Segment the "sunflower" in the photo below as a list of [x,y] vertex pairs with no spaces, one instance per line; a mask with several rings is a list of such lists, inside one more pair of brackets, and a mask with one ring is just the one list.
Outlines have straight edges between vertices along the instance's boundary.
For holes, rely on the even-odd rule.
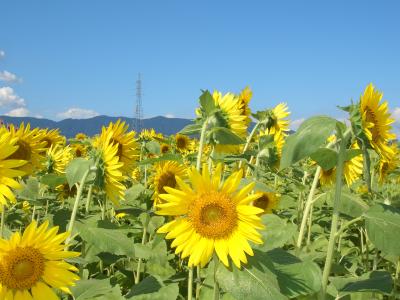
[[109,131],[107,135],[103,134],[94,141],[94,148],[97,150],[95,155],[97,156],[95,160],[99,161],[98,167],[99,171],[99,176],[101,179],[99,183],[100,187],[105,190],[107,196],[115,205],[119,205],[120,200],[124,199],[126,187],[122,182],[126,179],[122,172],[123,163],[119,161],[118,150],[118,144],[112,141],[113,132]]
[[165,143],[164,142],[161,146],[161,150],[160,148],[162,154],[168,153],[170,150],[170,145]]
[[399,149],[398,149],[396,144],[392,144],[390,147],[394,154],[389,157],[390,158],[380,157],[378,165],[379,181],[381,183],[383,183],[388,175],[397,168],[400,164],[400,154]]
[[[349,160],[344,162],[343,169],[343,174],[345,178],[346,183],[349,187],[353,183],[362,175],[363,171],[363,158],[361,154],[356,156]],[[321,169],[320,179],[320,184],[325,186],[329,186],[334,184],[336,180],[336,167],[327,170]],[[358,145],[355,141],[350,148],[352,149],[359,149]]]
[[140,170],[141,169],[137,167],[135,168],[134,168],[133,172],[132,170],[131,178],[136,181],[140,181],[141,175]]
[[46,129],[40,129],[38,130],[38,134],[40,137],[40,142],[45,142],[44,144],[44,148],[49,148],[54,145],[59,145],[63,146],[66,142],[66,138],[59,133],[59,129],[50,129],[52,130]]
[[383,94],[377,90],[375,88],[371,83],[366,88],[363,95],[360,98],[360,114],[361,112],[363,130],[372,147],[379,154],[387,159],[394,154],[392,149],[388,146],[388,141],[396,138],[396,134],[389,132],[392,128],[391,124],[396,120],[390,118],[390,114],[388,111],[388,104],[385,100],[382,104],[380,101],[382,100]]
[[187,168],[175,161],[163,161],[153,165],[153,175],[149,180],[150,186],[154,191],[153,197],[155,206],[159,204],[161,200],[158,196],[166,192],[165,188],[168,187],[174,188],[177,186],[176,177],[177,176],[185,179],[187,176]]
[[13,159],[8,158],[17,151],[18,151],[17,138],[12,136],[5,128],[0,128],[0,209],[9,202],[16,202],[16,199],[11,189],[16,189],[21,187],[20,184],[13,178],[19,177],[25,175],[25,172],[17,169],[22,167],[27,163],[25,160]]
[[72,160],[73,156],[71,152],[71,148],[67,146],[67,147],[60,146],[59,144],[53,144],[47,151],[46,156],[47,160],[46,162],[47,172],[51,173],[55,172],[59,174],[64,174],[65,172],[66,167],[71,160]]
[[[245,113],[245,109],[240,107],[239,97],[231,93],[228,93],[224,95],[217,91],[214,91],[213,96],[215,103],[220,110],[220,114],[216,115],[216,119],[218,123],[218,126],[227,128],[240,137],[245,138],[247,134],[247,130],[249,122],[249,117]],[[217,144],[214,149],[219,152],[231,153],[235,152],[239,152],[241,147],[237,145],[233,145]]]
[[28,175],[32,174],[34,171],[39,170],[43,167],[44,156],[43,156],[45,149],[44,147],[46,143],[43,139],[43,134],[36,128],[31,131],[29,122],[25,127],[23,122],[17,130],[12,124],[10,127],[10,131],[12,136],[17,138],[16,144],[19,146],[17,151],[14,152],[8,157],[9,159],[24,160],[28,162],[19,168],[20,170],[25,172],[27,176]]
[[85,157],[87,153],[87,147],[85,145],[78,143],[73,143],[75,144],[70,144],[71,151],[75,158],[76,157]]
[[239,95],[238,100],[238,106],[241,111],[241,114],[248,117],[247,118],[246,121],[247,125],[251,122],[250,115],[251,115],[251,111],[249,107],[249,103],[253,95],[251,89],[248,87],[247,87],[243,89]]
[[243,188],[238,189],[243,174],[241,170],[232,174],[222,184],[221,180],[222,167],[220,163],[211,177],[205,165],[201,174],[193,167],[189,172],[191,187],[187,184],[177,175],[177,188],[165,187],[167,194],[161,194],[160,198],[167,202],[159,205],[158,215],[173,216],[174,220],[162,226],[157,232],[162,233],[167,233],[166,239],[174,239],[171,246],[176,247],[175,254],[181,254],[182,259],[189,256],[189,266],[206,265],[212,256],[214,251],[225,266],[229,266],[228,255],[239,269],[242,263],[247,263],[246,253],[252,257],[253,252],[247,240],[249,240],[257,244],[262,244],[261,234],[255,229],[263,229],[264,227],[258,214],[264,213],[262,209],[252,206],[251,203],[260,197],[261,193],[248,194],[253,190],[255,183],[251,183]]
[[271,111],[271,118],[272,120],[270,124],[268,124],[268,127],[266,131],[266,134],[274,134],[278,132],[282,132],[285,136],[289,130],[289,126],[290,122],[287,118],[290,114],[287,107],[286,103],[281,103],[274,107]]
[[74,285],[79,278],[74,272],[79,271],[74,266],[64,261],[64,259],[76,257],[81,254],[77,252],[65,251],[63,243],[70,233],[65,233],[57,234],[59,227],[48,228],[49,225],[48,220],[38,227],[36,221],[33,221],[25,230],[22,235],[18,232],[14,233],[9,240],[0,239],[0,299],[13,299],[17,300],[22,299],[44,300],[45,299],[58,299],[57,295],[52,288],[58,289],[66,293],[71,294],[69,287]]
[[139,146],[135,140],[135,132],[133,131],[128,132],[129,126],[124,122],[119,119],[116,123],[110,123],[108,127],[103,127],[100,139],[104,139],[106,137],[110,135],[112,144],[117,145],[117,156],[119,157],[119,161],[123,163],[121,170],[124,174],[129,174],[133,171],[136,162],[139,158]]
[[75,198],[77,191],[76,185],[73,185],[71,188],[68,183],[64,183],[64,184],[59,185],[54,189],[58,192],[57,199],[62,202],[70,198]]
[[86,134],[82,133],[78,133],[75,135],[75,139],[83,141],[84,140],[88,138]]
[[181,152],[185,152],[189,150],[190,150],[191,143],[190,138],[185,135],[180,134],[176,134],[175,137],[175,139],[176,149]]
[[257,207],[263,210],[263,214],[268,214],[272,213],[272,211],[276,209],[279,203],[279,199],[275,193],[269,192],[262,192],[261,197],[253,201],[253,206]]
[[148,141],[156,139],[158,140],[162,140],[164,138],[162,134],[160,133],[156,133],[156,131],[152,128],[150,129],[143,129],[138,137],[142,140]]

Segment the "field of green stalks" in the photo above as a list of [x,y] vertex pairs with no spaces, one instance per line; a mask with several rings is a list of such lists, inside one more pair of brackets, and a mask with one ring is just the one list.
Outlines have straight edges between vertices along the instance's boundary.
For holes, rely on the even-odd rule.
[[337,109],[347,112],[348,119],[339,121],[328,116],[315,116],[305,120],[295,132],[290,131],[290,110],[284,102],[257,112],[251,110],[252,91],[247,87],[238,94],[204,91],[199,97],[194,121],[175,135],[165,136],[150,129],[133,132],[126,123],[119,121],[99,129],[99,135],[87,136],[82,133],[68,140],[57,129],[31,128],[29,124],[3,124],[0,128],[0,300],[100,299],[104,300],[139,299],[163,300],[190,299],[256,300],[261,299],[400,299],[400,155],[389,106],[378,89],[370,84],[360,94],[359,101]]

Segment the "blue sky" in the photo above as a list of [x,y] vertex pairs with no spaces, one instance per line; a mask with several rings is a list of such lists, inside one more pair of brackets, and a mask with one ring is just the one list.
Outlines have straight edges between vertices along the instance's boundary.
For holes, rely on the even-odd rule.
[[344,116],[335,106],[348,104],[351,99],[357,100],[367,84],[372,81],[384,94],[396,116],[400,118],[400,1],[247,1],[34,1],[2,0],[0,7],[0,115],[8,112],[58,119],[68,116],[83,117],[98,114],[133,116],[135,97],[135,82],[138,72],[142,73],[144,116],[170,115],[192,119],[201,88],[237,92],[248,84],[255,94],[250,107],[255,110],[271,107],[280,102],[287,102],[291,111],[293,120],[300,120],[316,114],[327,114],[340,118]]

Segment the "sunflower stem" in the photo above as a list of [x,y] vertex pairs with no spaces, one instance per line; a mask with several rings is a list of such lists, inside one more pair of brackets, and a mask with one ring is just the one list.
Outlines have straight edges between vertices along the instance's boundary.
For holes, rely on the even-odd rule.
[[[141,281],[140,280],[141,265],[142,261],[141,258],[138,259],[137,272],[136,270],[135,284],[137,284]],[[144,224],[143,229],[142,239],[141,243],[143,246],[146,242],[147,228],[147,224]]]
[[338,226],[340,212],[339,211],[341,200],[342,183],[343,171],[346,153],[346,148],[348,141],[351,136],[351,131],[347,131],[347,132],[343,134],[340,144],[336,169],[336,177],[335,194],[333,206],[333,213],[332,217],[330,234],[327,252],[323,273],[322,280],[322,300],[326,300],[325,299],[327,295],[327,290],[328,280],[331,269],[333,259],[333,255],[335,250],[336,235]]
[[[253,137],[257,131],[260,125],[260,122],[257,122],[255,126],[253,128],[250,134],[247,138],[246,143],[243,149],[242,153],[244,154],[248,149],[250,145],[251,141]],[[243,161],[240,161],[239,164],[239,170],[242,167],[243,163]]]
[[187,300],[192,300],[193,288],[193,267],[189,267],[188,281],[188,285]]
[[1,216],[0,233],[0,238],[3,238],[3,235],[5,223],[5,205],[1,205]]
[[89,186],[87,198],[86,200],[85,211],[85,215],[86,217],[89,213],[90,208],[90,204],[92,196],[93,184],[92,184]]
[[217,272],[219,263],[218,258],[215,254],[213,259],[214,261],[214,286],[213,299],[215,300],[219,300],[220,296],[219,286],[217,278]]
[[66,250],[68,250],[68,245],[71,239],[71,236],[75,222],[79,204],[85,184],[87,178],[90,172],[89,168],[83,175],[77,191],[77,193],[75,201],[71,215],[70,221],[68,225],[68,229],[67,230],[70,234],[67,238],[65,243],[66,247]]
[[195,299],[198,300],[200,296],[201,282],[201,267],[199,266],[197,266],[196,271],[196,286]]
[[300,249],[302,245],[302,243],[304,236],[309,212],[310,212],[313,202],[313,198],[315,194],[319,178],[321,172],[321,168],[319,165],[316,170],[311,188],[307,199],[306,202],[301,224],[298,238],[297,243],[297,248]]
[[208,125],[209,119],[207,118],[204,122],[202,126],[200,138],[199,145],[198,153],[197,157],[196,168],[198,170],[200,170],[201,166],[201,161],[204,144],[205,140],[206,130]]

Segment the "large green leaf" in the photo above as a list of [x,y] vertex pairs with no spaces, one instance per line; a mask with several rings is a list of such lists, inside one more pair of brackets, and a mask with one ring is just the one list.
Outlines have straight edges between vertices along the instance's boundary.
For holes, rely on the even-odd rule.
[[213,139],[217,144],[230,145],[235,145],[244,144],[245,140],[234,133],[230,130],[224,127],[213,127],[208,133]]
[[321,168],[325,170],[329,170],[336,166],[337,158],[337,152],[331,149],[325,148],[320,148],[310,155],[311,159],[313,159]]
[[371,207],[367,212],[363,213],[366,220],[366,228],[369,238],[376,247],[380,250],[387,254],[395,255],[400,257],[400,241],[399,237],[400,227],[400,210],[388,205],[380,204]]
[[89,280],[79,280],[76,285],[71,288],[72,294],[75,300],[91,300],[95,299],[102,300],[120,300],[125,299],[121,294],[119,286],[111,286],[109,279],[104,279],[100,280],[94,279]]
[[348,278],[344,277],[338,277],[330,278],[330,280],[333,285],[337,290],[341,296],[351,293],[358,292],[379,292],[385,294],[390,294],[392,290],[393,286],[393,281],[390,273],[386,271],[374,271],[363,275],[359,277],[352,277]]
[[311,155],[319,149],[323,145],[334,130],[336,125],[336,120],[327,116],[315,116],[317,117],[312,117],[303,122],[295,134],[288,137],[283,148],[280,169],[283,169],[290,166],[298,161]]
[[236,267],[232,267],[232,271],[229,270],[221,264],[219,266],[217,272],[217,279],[221,288],[226,292],[228,292],[237,299],[250,299],[254,300],[275,299],[273,300],[288,299],[280,291],[278,282],[276,276],[271,272],[272,266],[265,254],[256,250],[254,257],[250,257],[247,265],[243,266],[240,271]]
[[179,292],[178,284],[176,283],[166,285],[160,280],[153,276],[149,276],[139,283],[132,288],[131,292],[127,295],[126,299],[145,300],[159,300],[170,299],[172,300],[177,299]]
[[76,225],[78,231],[81,237],[88,243],[89,248],[91,244],[94,245],[99,252],[108,252],[117,255],[125,255],[129,257],[134,257],[134,247],[133,240],[127,237],[127,235],[119,230],[114,228],[110,229],[96,227],[89,225],[86,223],[77,222]]
[[318,265],[311,261],[302,261],[295,256],[281,249],[275,249],[268,252],[267,253],[268,258],[273,262],[273,272],[277,277],[281,292],[283,294],[290,298],[294,298],[303,295],[309,295],[317,293],[321,287],[321,272]]
[[50,174],[46,174],[40,178],[40,182],[43,184],[47,185],[51,188],[53,188],[53,189],[59,185],[63,184],[66,182],[66,178],[65,175]]
[[261,233],[263,237],[264,244],[256,247],[265,251],[271,250],[275,248],[282,247],[287,243],[294,242],[297,232],[297,228],[294,224],[290,223],[274,214],[267,214],[262,216],[262,221],[266,228]]
[[203,94],[199,97],[199,101],[202,111],[204,111],[206,115],[206,116],[210,116],[214,111],[216,107],[215,102],[211,93],[207,90],[202,93]]
[[67,181],[70,187],[71,187],[76,183],[80,182],[82,179],[85,172],[89,170],[91,163],[90,161],[83,158],[75,158],[75,159],[71,161],[68,165],[66,169],[66,175]]
[[199,124],[195,123],[197,124],[190,124],[186,126],[179,132],[180,134],[189,135],[195,135],[200,133],[202,126],[203,125]]

